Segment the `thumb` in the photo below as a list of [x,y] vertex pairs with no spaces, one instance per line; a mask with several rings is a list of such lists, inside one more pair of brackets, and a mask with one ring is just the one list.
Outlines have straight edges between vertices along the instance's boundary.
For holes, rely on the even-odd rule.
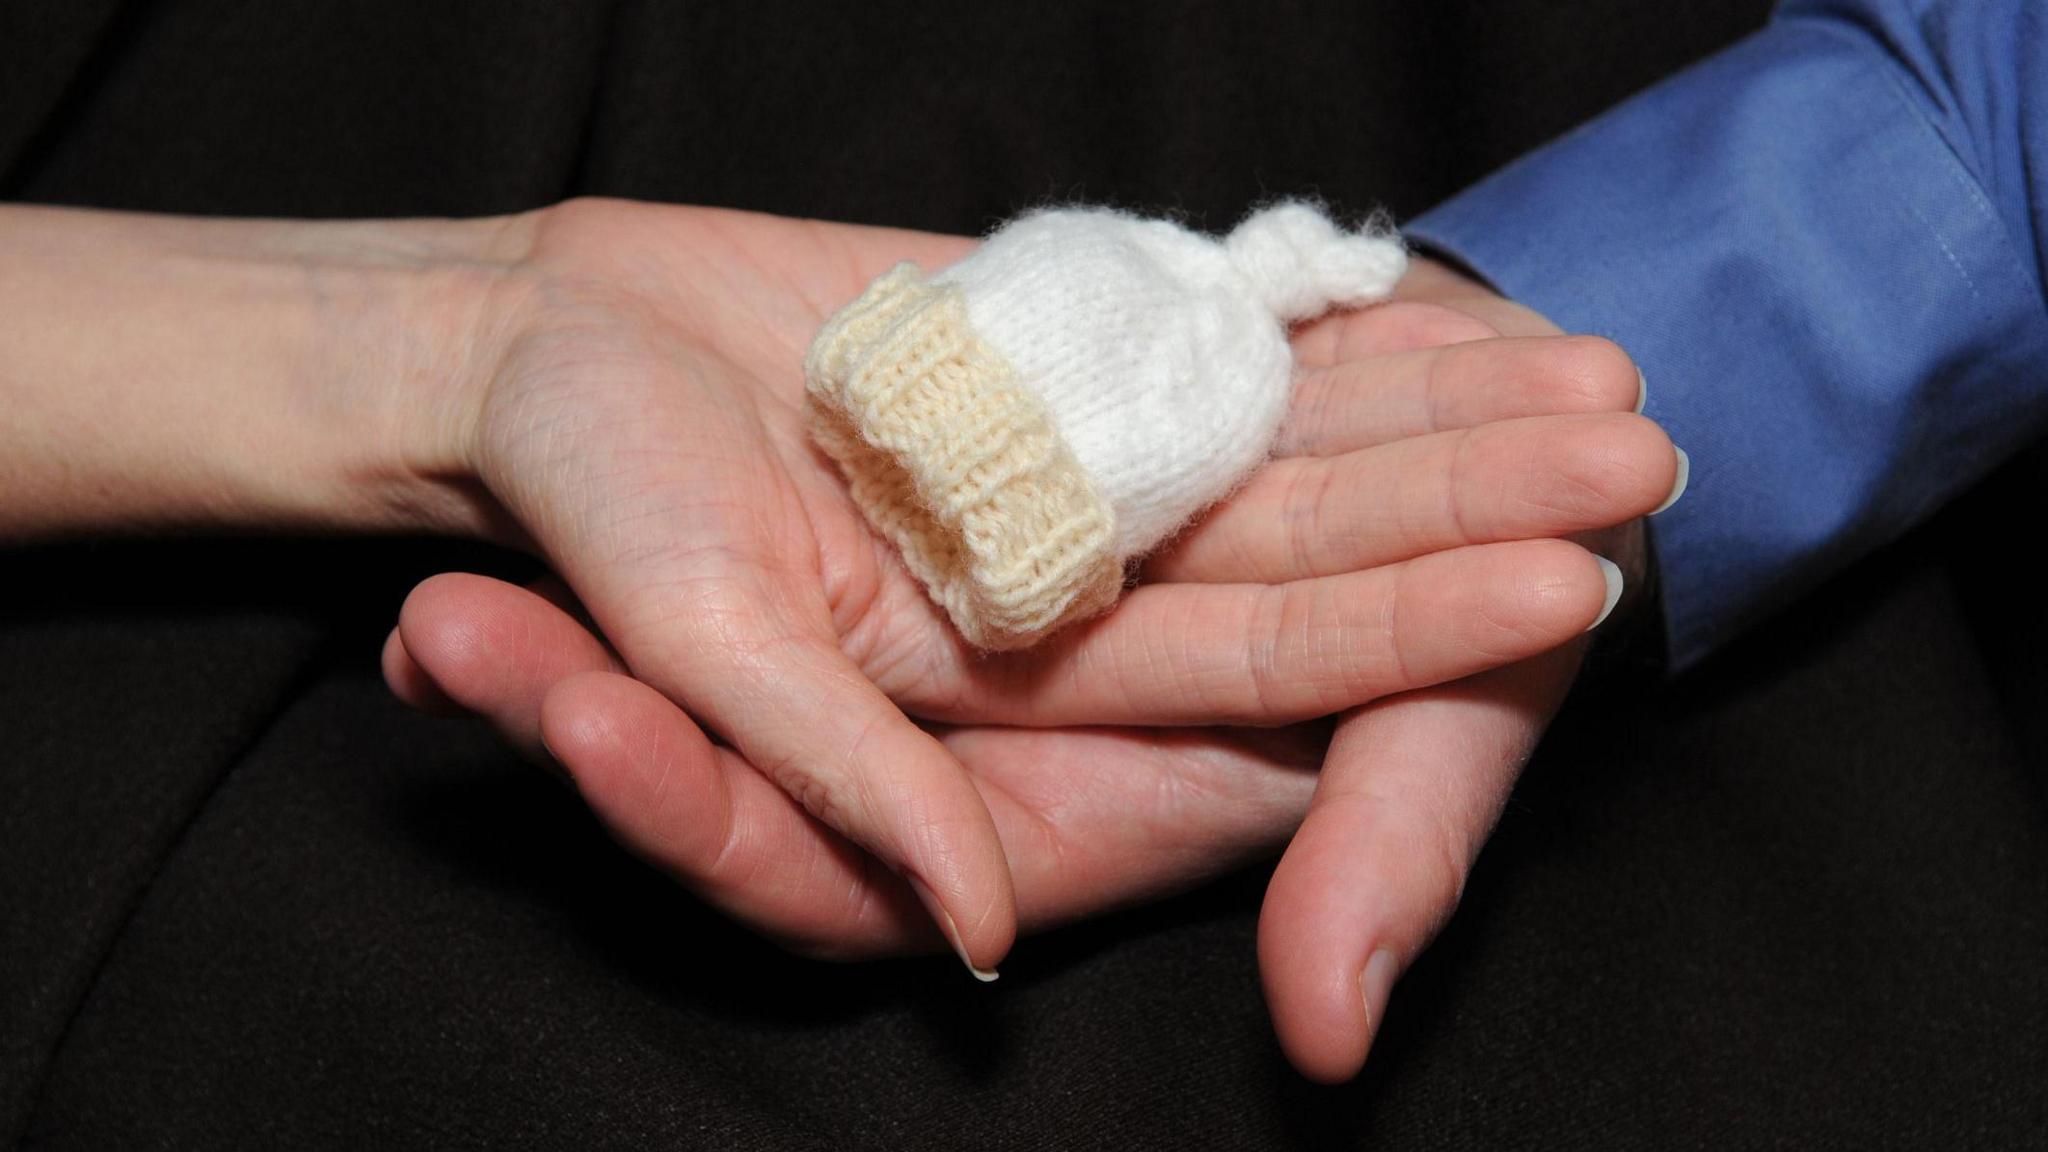
[[1308,815],[1274,873],[1258,925],[1261,973],[1276,1032],[1290,1060],[1310,1079],[1332,1084],[1358,1073],[1382,1019],[1393,983],[1450,917],[1462,893],[1464,881],[1521,768],[1572,681],[1583,645],[1574,645],[1515,665],[1446,685],[1387,698],[1351,712],[1339,723]]
[[903,875],[956,952],[978,978],[990,981],[1016,934],[1016,906],[1010,871],[992,818],[966,770],[939,741],[910,721],[840,649],[821,610],[813,624],[788,589],[722,582],[708,590],[700,587],[688,612],[667,615],[683,624],[668,642],[637,645],[627,656],[637,675],[662,690],[734,745],[744,757],[814,816]]

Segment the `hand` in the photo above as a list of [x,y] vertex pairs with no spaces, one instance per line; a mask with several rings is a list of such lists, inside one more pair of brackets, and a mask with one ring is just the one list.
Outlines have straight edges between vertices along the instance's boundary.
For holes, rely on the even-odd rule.
[[[1455,910],[1467,875],[1527,759],[1576,675],[1586,644],[1579,642],[1532,660],[1460,681],[1387,698],[1350,711],[1339,720],[1307,818],[1294,836],[1269,885],[1260,925],[1260,967],[1281,1046],[1306,1075],[1329,1083],[1350,1078],[1361,1067],[1396,980]],[[1553,335],[1560,330],[1539,315],[1440,265],[1418,260],[1396,294],[1409,306],[1410,331],[1363,348],[1347,347],[1343,332],[1309,336],[1302,343],[1311,356],[1336,357],[1362,351],[1382,354],[1391,346]],[[1631,590],[1642,585],[1646,552],[1640,518],[1595,536],[1592,546],[1621,565]],[[1657,474],[1673,500],[1684,486],[1682,452]]]
[[[1154,575],[1200,579],[1232,564],[1282,578],[1349,548],[1353,558],[1457,543],[1442,521],[1459,519],[1459,506],[1521,509],[1520,530],[1566,532],[1646,511],[1670,478],[1668,445],[1636,420],[1518,420],[1469,436],[1439,431],[1548,412],[1615,412],[1635,406],[1637,380],[1624,358],[1599,342],[1498,342],[1441,353],[1410,349],[1445,334],[1448,313],[1438,307],[1398,306],[1319,324],[1303,334],[1302,355],[1324,366],[1305,381],[1283,451],[1291,454],[1152,565]],[[778,806],[737,759],[721,751],[702,763],[669,761],[653,774],[664,796],[692,793],[671,778],[714,767],[729,777],[707,811],[738,814],[708,824],[720,836],[715,875],[677,844],[675,807],[648,811],[646,778],[617,768],[649,733],[669,731],[668,749],[696,730],[685,717],[634,686],[584,675],[553,706],[564,761],[623,836],[741,917],[814,950],[863,950],[913,945],[919,937],[897,922],[849,921],[843,910],[857,907],[865,918],[904,904],[897,887],[854,866],[861,857]],[[1104,733],[948,733],[948,743],[977,751],[971,762],[1012,858],[1027,924],[1042,924],[1225,866],[1251,846],[1277,842],[1293,821],[1287,806],[1249,806],[1231,789],[1221,810],[1253,817],[1219,838],[1208,820],[1166,825],[1131,817],[1128,783],[1153,796],[1158,775],[1243,744],[1241,735],[1203,732],[1171,741],[1172,757],[1131,764],[1159,735],[1125,734],[1114,741],[1126,754],[1110,773],[1067,778],[1059,770],[1092,761],[1060,755],[1078,744],[1099,755]],[[481,597],[474,587],[438,582],[416,593],[390,651],[393,687],[417,702],[447,691],[533,746],[541,731],[541,701],[566,676],[615,666],[594,637],[531,622],[506,628],[526,638],[517,654],[500,653],[489,620],[519,620],[518,603]],[[735,885],[756,855],[729,845],[758,849],[763,858],[830,863],[841,872],[809,884]],[[1016,782],[1033,782],[1059,819],[1022,820]],[[1088,846],[1123,844],[1134,829],[1144,843],[1172,847],[1123,861]],[[1467,484],[1444,484],[1442,446],[1460,445]],[[1291,500],[1294,514],[1275,518],[1276,494],[1314,488],[1322,498]],[[1343,479],[1407,495],[1399,500],[1360,500]],[[1275,521],[1296,526],[1281,548],[1268,538]],[[1003,750],[1029,745],[1027,776]],[[1514,527],[1481,527],[1479,539],[1509,537]],[[1450,335],[1479,335],[1479,329],[1461,321]],[[1056,876],[1033,859],[1063,862]],[[682,743],[709,748],[697,734]],[[1369,371],[1377,387],[1357,386]],[[1506,500],[1474,501],[1486,491]]]
[[[477,575],[449,574],[426,581],[410,596],[385,651],[385,676],[400,697],[428,711],[472,713],[490,720],[509,742],[541,762],[560,767],[622,843],[735,918],[807,955],[846,959],[944,947],[907,886],[805,810],[730,749],[714,745],[674,703],[627,675],[615,654],[577,618],[572,596],[553,580],[530,591]],[[1278,729],[1211,729],[934,727],[935,736],[968,768],[998,830],[1015,882],[1021,928],[1033,931],[1174,890],[1271,852],[1305,812],[1328,731],[1327,722]]]
[[[859,518],[836,475],[805,440],[798,365],[817,324],[896,260],[949,264],[969,241],[695,209],[576,201],[535,217],[528,252],[501,285],[471,362],[480,382],[467,453],[487,490],[562,575],[635,677],[677,703],[828,826],[903,874],[971,968],[989,969],[1010,945],[1017,912],[997,825],[954,754],[909,719],[1026,725],[1292,723],[1547,651],[1585,630],[1602,611],[1608,582],[1588,552],[1549,537],[1640,515],[1668,486],[1670,445],[1650,423],[1617,413],[1634,403],[1633,371],[1605,345],[1585,344],[1574,355],[1605,362],[1581,383],[1577,417],[1469,426],[1559,408],[1528,403],[1546,372],[1525,370],[1530,348],[1504,343],[1450,358],[1418,353],[1381,366],[1384,407],[1330,400],[1336,377],[1305,388],[1289,451],[1158,565],[1168,579],[1140,586],[1113,613],[1030,651],[991,657],[969,650]],[[1435,372],[1492,382],[1456,403],[1429,410]],[[1322,326],[1338,334],[1380,323],[1369,311]]]
[[[983,662],[966,652],[858,523],[799,430],[795,365],[815,323],[894,260],[950,261],[968,241],[684,209],[583,202],[501,220],[333,222],[199,220],[0,206],[0,299],[12,321],[0,361],[2,538],[195,527],[458,531],[538,546],[565,572],[636,674],[681,701],[860,844],[928,881],[955,944],[985,964],[1006,945],[1013,921],[998,826],[947,750],[895,712],[982,723],[1284,724],[1542,653],[1581,631],[1598,613],[1606,586],[1586,552],[1547,538],[1629,520],[1662,499],[1676,462],[1660,432],[1631,417],[1633,370],[1599,341],[1487,341],[1437,351],[1423,346],[1547,327],[1473,286],[1419,266],[1404,303],[1323,321],[1297,342],[1307,374],[1280,459],[1180,541],[1118,612],[1029,655]],[[1316,1075],[1342,1075],[1371,1033],[1366,1012],[1325,974],[1358,970],[1360,941],[1393,940],[1397,965],[1421,945],[1567,674],[1535,668],[1391,700],[1345,721],[1310,829],[1276,877],[1266,962],[1283,1042]],[[1215,846],[1201,821],[1156,825],[1161,852],[1113,862],[1049,837],[1074,862],[1066,888],[1020,872],[1032,920],[1191,874],[1258,837],[1233,823]],[[1060,780],[1087,764],[1040,743],[1040,808],[1117,795],[1087,834],[1110,844],[1132,799],[1099,774]],[[1331,854],[1346,829],[1418,828],[1446,865],[1414,868],[1432,857]],[[1333,900],[1327,934],[1306,936],[1284,893],[1386,891],[1383,908]],[[1398,786],[1441,750],[1453,755],[1440,805]],[[849,893],[903,904],[900,882],[866,872]],[[633,794],[598,773],[583,780],[598,807]],[[801,841],[852,851],[814,825],[797,824]],[[1144,738],[1205,756],[1202,735]],[[1289,821],[1246,804],[1276,842]],[[490,667],[482,678],[516,679],[532,669]],[[541,694],[519,698],[536,730]]]

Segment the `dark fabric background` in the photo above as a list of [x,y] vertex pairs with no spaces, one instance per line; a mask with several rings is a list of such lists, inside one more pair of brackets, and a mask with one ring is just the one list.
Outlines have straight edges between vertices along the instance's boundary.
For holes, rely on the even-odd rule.
[[[1918,534],[1667,691],[1609,688],[1574,703],[1522,785],[1445,938],[1402,983],[1367,1075],[1343,1089],[1311,1088],[1288,1072],[1266,1027],[1253,961],[1256,873],[1154,908],[1022,943],[994,989],[972,985],[948,959],[833,968],[790,959],[732,929],[614,848],[568,794],[471,726],[411,716],[380,689],[375,650],[409,582],[443,566],[517,571],[499,554],[432,543],[227,541],[60,546],[0,554],[0,1136],[28,1147],[1291,1148],[2041,1147],[2048,1143],[2047,614],[2006,527],[2041,523],[2042,466],[2022,460]],[[831,6],[798,2],[12,1],[0,7],[0,197],[168,211],[278,215],[477,214],[595,192],[969,232],[1044,198],[1102,199],[1224,225],[1258,198],[1302,192],[1409,213],[1761,22],[1761,0],[1669,5],[1614,0]]]

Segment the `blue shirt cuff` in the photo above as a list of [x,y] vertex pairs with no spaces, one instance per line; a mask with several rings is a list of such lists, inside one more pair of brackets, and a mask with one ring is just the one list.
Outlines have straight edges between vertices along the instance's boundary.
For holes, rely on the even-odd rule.
[[1653,520],[1670,656],[1678,669],[1906,527],[2035,435],[2043,424],[2042,375],[2048,368],[2048,317],[2022,250],[1974,178],[1907,94],[1883,54],[1821,22],[1783,21],[1526,157],[1407,226],[1411,239],[1459,259],[1501,291],[1571,330],[1609,336],[1633,354],[1648,379],[1649,412],[1692,457],[1691,485],[1682,501]]

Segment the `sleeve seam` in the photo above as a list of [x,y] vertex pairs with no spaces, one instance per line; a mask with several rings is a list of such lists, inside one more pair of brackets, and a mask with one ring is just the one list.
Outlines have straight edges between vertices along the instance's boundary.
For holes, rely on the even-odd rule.
[[[1945,166],[1945,177],[1957,185],[1982,220],[2009,234],[2005,221],[1999,217],[1967,155],[1913,94],[1890,55],[1867,32],[1854,29],[1838,18],[1812,13],[1796,13],[1779,17],[1779,27],[1796,26],[1837,41],[1855,50],[1861,56],[1877,56],[1876,60],[1864,59],[1865,66],[1875,69],[1911,118],[1938,142],[1951,163]],[[1937,231],[1934,236],[1953,264],[1957,259]],[[1915,207],[1915,215],[1934,232],[1931,222]],[[1975,281],[1965,272],[1965,278],[1975,296]]]

